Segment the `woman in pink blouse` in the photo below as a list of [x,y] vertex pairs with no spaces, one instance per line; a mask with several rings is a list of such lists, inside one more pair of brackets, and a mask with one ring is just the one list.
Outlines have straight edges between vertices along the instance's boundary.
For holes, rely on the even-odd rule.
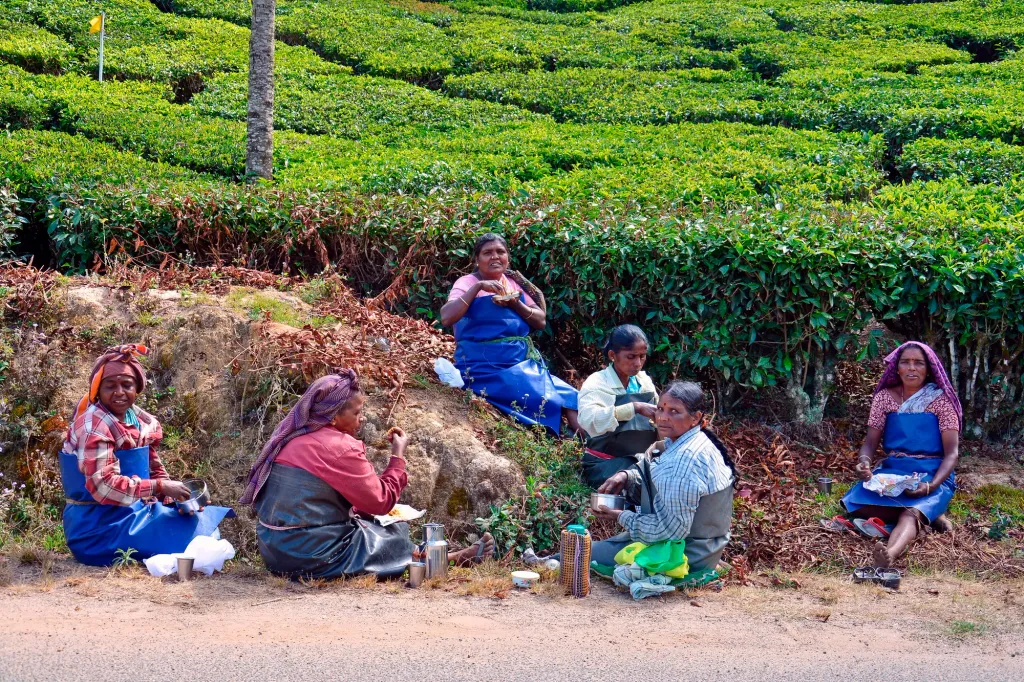
[[[408,482],[404,457],[408,438],[400,428],[390,434],[391,460],[379,476],[365,456],[365,444],[356,436],[365,418],[362,411],[365,399],[354,370],[347,369],[315,380],[274,432],[251,471],[242,504],[252,504],[259,518],[257,532],[259,551],[270,571],[292,577],[332,578],[370,573],[383,577],[398,577],[411,561],[414,548],[406,521],[382,527],[373,517],[390,513]],[[476,545],[448,555],[450,560],[462,565],[493,554],[494,542],[488,533]]]
[[[924,523],[938,530],[948,530],[951,526],[945,514],[956,488],[954,470],[958,460],[959,435],[963,420],[960,402],[937,355],[924,343],[912,341],[903,344],[886,358],[886,368],[876,388],[868,423],[868,432],[859,453],[857,471],[862,479],[843,497],[843,504],[854,518],[877,518],[892,529],[886,544],[877,543],[872,551],[876,567],[887,567],[905,552],[917,537]],[[908,490],[896,497],[888,497],[864,488],[864,484],[880,473],[904,475],[923,474],[917,489]],[[872,471],[872,459],[880,443],[887,457]]]
[[456,281],[439,316],[443,326],[452,327],[456,341],[455,363],[468,389],[484,397],[501,411],[528,425],[541,424],[555,434],[560,433],[563,417],[573,434],[580,432],[578,417],[578,397],[576,389],[550,373],[542,356],[529,336],[530,331],[544,329],[547,324],[547,307],[542,293],[519,273],[509,269],[510,257],[507,242],[499,234],[487,233],[477,239],[474,246],[474,271]]

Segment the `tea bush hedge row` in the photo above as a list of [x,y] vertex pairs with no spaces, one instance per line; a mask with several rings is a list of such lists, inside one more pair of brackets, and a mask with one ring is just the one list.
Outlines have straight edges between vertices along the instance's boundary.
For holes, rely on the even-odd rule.
[[61,38],[39,27],[25,21],[24,15],[0,5],[0,61],[8,62],[37,73],[58,73],[71,68],[74,62],[75,51],[73,47]]
[[[66,40],[82,63],[82,69],[95,74],[98,66],[98,36],[88,32],[88,21],[102,10],[107,13],[104,71],[108,78],[150,79],[174,84],[186,78],[201,79],[225,72],[245,72],[248,62],[248,30],[223,21],[188,18],[162,12],[149,0],[111,0],[102,4],[89,0],[64,0],[48,3],[25,0],[8,0],[11,15],[22,18],[21,26],[35,25]],[[306,73],[336,73],[342,71],[338,65],[325,62],[308,49],[279,45],[276,56],[276,65],[279,70]]]
[[972,183],[1001,183],[1019,178],[1024,174],[1024,147],[1009,145],[996,141],[970,139],[950,140],[923,138],[915,141],[905,147],[899,161],[900,170],[905,178],[913,180],[931,180],[955,177],[961,177]]
[[879,38],[931,38],[953,46],[967,49],[986,62],[1024,46],[1024,28],[1020,21],[1022,6],[1021,0],[959,0],[955,2],[924,3],[902,5],[849,2],[827,3],[809,3],[795,2],[781,3],[772,13],[780,24],[792,30],[810,34],[837,37],[870,35]]
[[[327,58],[356,68],[359,72],[419,82],[437,83],[447,75],[488,71],[584,68],[672,69],[698,67],[733,69],[741,63],[766,78],[774,78],[787,70],[825,66],[915,72],[920,66],[971,60],[993,36],[1003,36],[997,55],[1005,56],[1014,49],[1017,32],[1009,10],[1024,10],[1021,1],[929,3],[913,8],[793,2],[661,2],[615,3],[599,0],[542,0],[538,3],[461,1],[444,4],[410,2],[282,0],[279,4],[278,33],[290,42],[311,45]],[[222,3],[209,0],[176,0],[167,4],[186,15],[225,18],[247,25],[249,8],[243,3]],[[603,10],[613,4],[625,6],[607,13],[580,12],[587,4]],[[573,12],[567,15],[533,10],[550,8]],[[935,6],[939,4],[957,5],[952,9]]]
[[480,73],[446,79],[444,91],[450,95],[510,104],[553,116],[557,121],[655,124],[682,121],[737,121],[799,128],[878,132],[897,146],[922,136],[976,137],[1016,144],[1024,142],[1024,60],[1018,58],[982,71],[978,65],[949,65],[924,69],[918,74],[865,72],[831,69],[803,69],[787,73],[774,84],[760,83],[744,72],[711,72],[702,69],[639,73],[620,70],[569,69],[552,72],[508,73]]
[[[276,142],[277,183],[285,187],[326,188],[341,190],[428,192],[434,187],[464,187],[493,192],[532,189],[553,197],[630,196],[637,199],[699,203],[705,200],[743,202],[792,194],[809,201],[864,199],[882,183],[880,139],[748,126],[664,126],[656,127],[562,126],[540,119],[451,130],[421,128],[398,138],[365,136],[360,142],[281,131]],[[25,127],[46,127],[55,122],[60,130],[80,133],[154,160],[237,179],[244,171],[244,122],[204,115],[201,108],[170,103],[168,87],[156,83],[116,82],[102,86],[77,76],[33,76],[11,67],[0,73],[0,109],[7,121]]]
[[[896,189],[869,208],[841,211],[792,206],[713,211],[647,207],[629,203],[578,205],[571,201],[550,202],[528,193],[513,197],[442,192],[423,197],[293,192],[215,182],[138,160],[93,141],[51,132],[21,131],[2,141],[0,157],[35,221],[49,224],[52,236],[78,239],[62,246],[64,255],[86,261],[116,237],[124,245],[141,238],[151,245],[204,259],[229,259],[265,267],[294,261],[318,269],[320,246],[360,283],[384,285],[399,260],[411,263],[410,303],[425,313],[438,309],[453,278],[469,267],[468,246],[480,229],[499,229],[510,238],[514,262],[548,291],[552,324],[574,330],[579,344],[596,345],[612,322],[631,320],[643,324],[654,344],[659,379],[670,372],[704,378],[727,401],[748,388],[776,385],[804,398],[805,409],[813,413],[829,390],[828,372],[841,352],[878,352],[876,336],[861,337],[872,318],[885,320],[957,357],[956,378],[972,421],[998,433],[1019,416],[1012,404],[1021,387],[1018,363],[1001,364],[1024,348],[1024,322],[1017,302],[1021,294],[1022,185],[1002,188],[998,194],[954,181],[922,184],[936,196],[947,196],[947,221],[894,209],[907,205]],[[151,178],[131,187],[103,182],[109,168],[126,173]],[[57,175],[38,172],[42,157],[58,169]],[[998,205],[999,215],[985,214]]]
[[[277,76],[275,86],[275,128],[357,139],[367,137],[399,137],[409,134],[410,128],[445,131],[466,127],[535,119],[533,115],[518,108],[497,105],[486,102],[451,99],[400,81],[362,76],[285,73]],[[203,114],[236,120],[246,120],[247,79],[245,75],[232,73],[218,76],[206,82],[204,90],[190,101],[192,106]]]

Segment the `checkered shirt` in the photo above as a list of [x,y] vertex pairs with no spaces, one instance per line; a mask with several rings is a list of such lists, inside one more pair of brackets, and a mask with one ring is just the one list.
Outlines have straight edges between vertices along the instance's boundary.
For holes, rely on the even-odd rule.
[[[630,533],[631,539],[648,545],[666,540],[682,540],[688,535],[700,498],[726,489],[734,481],[732,472],[713,443],[697,426],[674,440],[666,439],[664,453],[652,463],[651,477],[656,493],[653,501],[654,513],[640,514],[626,510],[619,515],[619,523]],[[632,468],[628,473],[631,487],[640,484],[640,472]]]
[[[127,506],[140,499],[153,496],[157,479],[169,479],[168,475],[154,448],[162,438],[162,429],[158,419],[138,408],[134,408],[141,428],[126,426],[99,403],[94,403],[85,410],[69,428],[64,446],[64,452],[77,455],[79,470],[85,477],[87,489],[97,503]],[[150,479],[121,475],[119,462],[113,452],[146,446],[150,446]]]

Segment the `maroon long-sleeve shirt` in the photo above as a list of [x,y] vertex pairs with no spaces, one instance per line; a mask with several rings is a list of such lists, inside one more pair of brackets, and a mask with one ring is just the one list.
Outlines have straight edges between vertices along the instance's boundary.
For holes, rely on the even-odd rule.
[[329,425],[312,433],[297,437],[284,446],[276,459],[275,463],[302,469],[311,473],[327,483],[359,511],[377,515],[386,514],[392,510],[408,481],[404,459],[392,457],[384,472],[378,476],[365,454],[365,446],[363,442]]

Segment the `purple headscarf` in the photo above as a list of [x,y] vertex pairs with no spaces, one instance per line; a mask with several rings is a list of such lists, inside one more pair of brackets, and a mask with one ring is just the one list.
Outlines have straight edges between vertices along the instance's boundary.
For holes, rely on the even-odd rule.
[[240,500],[240,504],[252,504],[268,478],[274,461],[284,446],[295,437],[317,431],[331,422],[348,400],[360,390],[357,374],[353,369],[343,369],[337,374],[327,375],[314,381],[287,415],[278,425],[251,469],[248,483]]
[[901,353],[908,347],[917,347],[922,351],[927,359],[932,380],[943,392],[957,413],[960,431],[963,427],[963,410],[958,397],[938,356],[927,344],[917,341],[909,341],[902,344],[885,358],[886,367],[874,391],[875,395],[884,389],[902,385],[898,370],[898,364]]

